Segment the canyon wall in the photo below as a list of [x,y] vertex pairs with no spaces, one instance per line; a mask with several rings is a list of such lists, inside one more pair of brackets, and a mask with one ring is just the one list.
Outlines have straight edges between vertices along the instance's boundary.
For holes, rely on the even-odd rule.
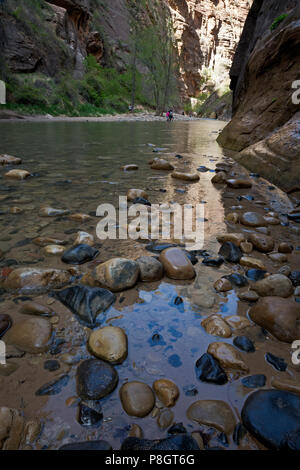
[[287,191],[294,186],[300,185],[300,105],[296,95],[295,82],[300,79],[300,6],[298,0],[255,0],[249,14],[231,69],[231,87],[234,93],[233,104],[233,118],[219,137],[219,143],[225,147],[239,152],[236,157],[243,165],[267,178]]

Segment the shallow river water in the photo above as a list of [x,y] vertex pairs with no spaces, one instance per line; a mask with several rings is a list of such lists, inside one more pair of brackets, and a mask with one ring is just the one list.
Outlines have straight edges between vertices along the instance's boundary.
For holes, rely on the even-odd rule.
[[[33,176],[24,181],[7,180],[4,175],[8,168],[0,168],[0,225],[0,250],[5,254],[0,264],[2,270],[19,266],[29,266],[66,268],[59,256],[46,256],[41,248],[31,242],[36,237],[47,236],[66,240],[71,247],[79,229],[94,234],[100,252],[95,261],[79,266],[80,273],[89,272],[96,264],[118,256],[134,259],[143,255],[151,255],[143,242],[130,240],[101,241],[96,238],[96,209],[100,203],[112,203],[117,206],[119,195],[126,195],[129,188],[139,188],[148,192],[150,203],[166,203],[173,202],[205,205],[205,249],[216,256],[220,245],[215,238],[217,234],[228,231],[242,231],[224,221],[231,206],[242,205],[244,210],[250,209],[264,212],[265,208],[283,213],[290,209],[290,201],[278,189],[270,189],[268,182],[253,177],[254,187],[250,190],[234,190],[212,185],[210,181],[217,163],[229,161],[215,140],[225,123],[209,120],[190,122],[175,122],[170,125],[162,122],[112,123],[79,122],[37,123],[0,123],[0,152],[22,157],[23,162],[20,168],[28,170]],[[201,427],[187,418],[186,409],[196,400],[223,400],[231,406],[238,423],[245,398],[253,391],[242,386],[239,374],[232,372],[229,382],[222,386],[205,384],[196,379],[195,363],[211,342],[220,340],[232,344],[233,337],[226,339],[208,335],[201,325],[202,319],[213,313],[219,313],[225,317],[238,314],[246,317],[250,303],[239,301],[236,289],[226,294],[217,294],[213,288],[214,281],[235,270],[228,262],[218,268],[204,267],[200,261],[196,266],[197,276],[196,281],[173,281],[165,277],[157,283],[139,283],[132,289],[117,294],[117,301],[103,316],[103,326],[108,324],[123,327],[128,337],[128,357],[122,365],[115,366],[119,375],[119,383],[114,392],[102,400],[103,418],[101,426],[95,429],[82,427],[77,421],[77,401],[71,407],[69,397],[76,397],[75,377],[77,365],[69,366],[61,362],[61,368],[55,372],[44,370],[45,359],[59,359],[62,354],[71,352],[80,359],[91,357],[85,346],[89,330],[78,323],[70,311],[57,301],[45,294],[31,297],[44,305],[51,305],[58,318],[54,326],[56,338],[63,338],[61,351],[56,354],[47,353],[10,359],[18,367],[10,376],[0,376],[0,405],[20,409],[27,419],[36,418],[43,423],[43,430],[33,448],[56,449],[65,443],[95,439],[105,439],[117,450],[127,436],[131,424],[136,423],[143,429],[144,437],[150,439],[167,437],[167,430],[159,428],[156,417],[151,415],[141,419],[128,416],[122,408],[119,397],[119,389],[126,380],[138,380],[151,385],[155,380],[165,377],[175,382],[180,389],[180,396],[174,408],[174,423],[182,422],[189,433]],[[300,372],[292,365],[290,345],[279,342],[264,334],[259,327],[253,326],[248,333],[256,345],[256,353],[243,355],[250,371],[248,375],[264,373],[267,377],[266,389],[271,387],[271,377],[292,378],[299,382]],[[195,171],[201,164],[211,170],[199,173],[201,181],[193,184],[172,179],[169,172],[151,170],[148,162],[154,157],[153,146],[161,149],[159,154],[183,171]],[[17,293],[1,292],[0,313],[9,314],[15,322],[25,317],[20,312],[22,297]],[[90,214],[92,218],[83,224],[65,217],[49,218],[40,217],[38,213],[42,206],[49,206],[74,212]],[[70,376],[69,383],[55,396],[42,397],[35,394],[36,389],[65,373]],[[291,242],[295,247],[300,240],[282,225],[272,228],[272,235],[278,240]],[[264,360],[267,351],[285,359],[289,365],[285,372],[279,372]],[[266,203],[262,206],[246,200],[238,201],[237,196],[251,194]],[[241,448],[263,448],[249,435]],[[265,255],[256,253],[255,257],[263,259],[271,273],[281,268],[265,260]],[[127,164],[137,164],[138,171],[124,172],[119,168]],[[290,268],[297,269],[299,253],[289,258]],[[201,301],[200,296],[216,299],[212,307]],[[15,205],[23,210],[13,215],[7,211]],[[151,339],[157,332],[163,339],[156,345]],[[248,173],[234,163],[234,169],[239,175]],[[229,435],[229,442],[226,448],[238,448]],[[175,305],[176,296],[182,297],[183,303]],[[175,158],[180,153],[184,158]],[[192,389],[195,395],[186,392]]]

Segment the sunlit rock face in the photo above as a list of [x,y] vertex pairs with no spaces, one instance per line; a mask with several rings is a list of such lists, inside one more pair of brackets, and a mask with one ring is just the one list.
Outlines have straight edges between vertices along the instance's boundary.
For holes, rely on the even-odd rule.
[[173,20],[180,62],[180,73],[182,81],[183,93],[186,97],[195,97],[201,89],[203,79],[218,87],[223,82],[227,80],[235,50],[241,35],[243,28],[252,0],[242,0],[238,1],[232,0],[168,0]]
[[[293,83],[299,79],[300,60],[299,51],[300,29],[300,6],[297,0],[272,0],[268,1],[255,0],[249,14],[231,69],[231,87],[234,93],[233,108],[233,118],[219,138],[219,143],[225,147],[241,152],[237,155],[237,159],[250,170],[258,172],[265,177],[285,190],[289,190],[299,185],[300,163],[300,112],[299,95],[293,87]],[[283,14],[287,16],[276,27],[272,29],[273,22]]]

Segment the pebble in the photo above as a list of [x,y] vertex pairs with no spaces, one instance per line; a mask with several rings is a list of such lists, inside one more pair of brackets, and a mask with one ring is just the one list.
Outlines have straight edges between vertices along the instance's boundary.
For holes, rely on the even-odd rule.
[[219,243],[231,242],[240,247],[242,243],[246,241],[244,234],[238,233],[228,233],[224,234],[221,234],[216,237]]
[[260,260],[255,258],[243,256],[240,260],[240,264],[247,267],[257,269],[265,270],[265,266],[263,262]]
[[64,245],[67,243],[63,240],[57,239],[56,238],[44,237],[38,237],[34,239],[33,238],[32,242],[37,245],[42,247],[46,247],[48,245]]
[[166,407],[170,407],[174,406],[176,402],[179,397],[179,390],[175,383],[170,380],[166,379],[158,379],[160,380],[156,380],[153,384],[153,389],[158,398]]
[[255,352],[255,347],[253,342],[246,336],[236,336],[233,341],[233,344],[239,349],[244,352],[248,352],[247,353],[251,352]]
[[81,223],[83,223],[91,220],[93,218],[90,215],[82,213],[74,213],[76,214],[72,214],[67,217],[71,220]]
[[118,375],[116,370],[108,363],[98,359],[88,359],[81,362],[77,369],[76,377],[77,383],[77,392],[81,399],[88,400],[98,400],[108,395],[116,388],[118,381]]
[[56,360],[46,360],[44,363],[44,368],[45,370],[49,370],[51,372],[55,371],[59,369],[60,369],[60,363]]
[[172,279],[183,280],[192,280],[195,276],[195,271],[193,266],[191,262],[186,255],[182,249],[176,247],[172,247],[163,251],[160,255],[159,260],[163,266],[164,269],[167,276]]
[[138,381],[126,382],[128,383],[123,384],[120,390],[120,397],[122,405],[125,411],[128,415],[138,417],[142,417],[146,416],[153,410],[155,403],[155,397],[153,392],[150,386],[144,383]]
[[174,166],[166,160],[164,159],[156,158],[158,159],[154,159],[151,165],[151,169],[162,170],[174,170]]
[[242,242],[240,245],[240,249],[241,249],[243,253],[248,254],[252,253],[253,249],[253,244],[250,242]]
[[78,421],[81,426],[88,427],[99,427],[103,420],[103,416],[102,409],[100,403],[93,401],[87,401],[87,403],[83,402],[80,402],[78,408]]
[[163,276],[163,268],[162,263],[155,258],[150,256],[143,256],[135,260],[139,264],[140,274],[140,280],[144,282],[148,282],[159,281]]
[[68,250],[63,253],[62,258],[61,258],[64,263],[69,264],[78,265],[83,264],[89,261],[91,261],[99,254],[98,250],[88,245],[84,244],[79,244],[81,245],[74,246]]
[[1,154],[0,157],[0,165],[18,165],[22,163],[22,159],[17,157],[6,154]]
[[123,329],[118,327],[110,326],[105,326],[105,327],[95,330],[91,333],[89,338],[88,343],[89,348],[93,355],[108,362],[112,364],[119,364],[123,362],[126,358],[128,353],[128,344],[127,337]]
[[218,254],[222,256],[225,260],[231,263],[238,263],[242,257],[243,256],[242,252],[239,247],[238,247],[233,243],[228,241],[223,243],[220,249]]
[[171,410],[167,409],[161,411],[157,419],[157,423],[160,429],[167,429],[173,422],[174,418],[174,414]]
[[274,249],[275,243],[274,239],[271,237],[267,235],[256,233],[250,233],[249,237],[249,241],[251,242],[255,249],[261,252],[266,253],[270,252]]
[[224,262],[224,258],[222,257],[215,258],[211,257],[205,257],[202,262],[205,266],[216,267],[220,267]]
[[221,278],[214,283],[214,287],[217,292],[226,292],[232,290],[232,288],[233,288],[231,283],[228,279],[222,278]]
[[148,450],[155,451],[191,451],[200,450],[198,444],[192,436],[188,434],[180,434],[169,437],[165,439],[158,440],[138,439],[133,437],[129,437],[122,442],[121,451],[150,451]]
[[196,365],[196,375],[199,380],[203,382],[212,383],[219,385],[225,384],[228,380],[226,373],[219,363],[211,354],[205,353],[197,360]]
[[35,395],[40,396],[50,396],[59,394],[62,390],[62,389],[68,385],[70,377],[66,374],[44,385],[38,389],[35,393]]
[[266,376],[262,374],[258,374],[250,376],[249,376],[242,379],[241,381],[244,387],[252,389],[253,388],[261,388],[265,386],[266,382]]
[[252,289],[256,291],[260,296],[277,296],[286,298],[293,294],[293,286],[289,278],[281,274],[275,274],[267,277],[259,281],[252,285]]
[[258,213],[254,212],[246,212],[240,216],[240,221],[243,225],[251,227],[262,227],[266,225],[266,222],[263,216]]
[[248,285],[248,281],[245,276],[242,275],[237,273],[232,273],[232,274],[224,276],[224,278],[229,280],[231,283],[238,287],[244,287]]
[[254,291],[251,290],[246,292],[240,293],[238,294],[238,298],[242,301],[255,302],[259,299],[259,295]]
[[228,369],[227,368],[240,370],[244,372],[248,372],[249,370],[248,366],[245,363],[239,353],[232,345],[225,343],[219,342],[211,343],[207,349],[207,353],[214,357],[220,364],[224,369]]
[[50,323],[47,319],[38,317],[32,317],[14,324],[6,334],[5,339],[6,342],[12,344],[21,350],[29,353],[36,354],[47,351],[50,346],[52,334],[52,327]]
[[212,179],[211,180],[212,184],[222,184],[226,183],[227,178],[227,174],[225,172],[221,171],[217,173],[216,173]]
[[280,358],[268,352],[265,356],[267,362],[271,364],[275,369],[282,372],[286,371],[287,367],[287,364],[283,358]]
[[287,391],[300,395],[300,384],[294,381],[295,380],[285,379],[280,379],[276,377],[272,377],[271,382],[272,387],[276,388],[280,390]]
[[205,330],[208,334],[215,336],[223,337],[228,338],[232,335],[232,332],[230,327],[227,322],[223,319],[221,315],[213,314],[202,321],[201,325]]
[[57,208],[47,207],[42,207],[39,212],[39,216],[44,217],[54,217],[68,215],[70,211],[69,210],[55,209]]
[[198,173],[187,173],[176,171],[175,171],[171,174],[172,178],[182,180],[189,182],[196,182],[200,180],[200,177]]
[[47,307],[36,302],[30,301],[23,303],[20,310],[21,313],[31,315],[37,315],[47,317],[53,317],[54,313],[53,310],[48,307]]
[[229,435],[233,432],[236,422],[234,415],[230,407],[226,402],[217,400],[200,400],[195,402],[188,408],[187,413],[187,417],[191,420],[204,425],[213,427],[216,429]]
[[244,179],[228,179],[227,182],[227,186],[234,189],[239,189],[250,188],[252,187],[252,183],[250,180]]
[[242,330],[252,325],[248,319],[248,318],[242,316],[236,315],[232,315],[234,316],[230,316],[226,317],[226,321],[230,327],[234,330]]
[[139,167],[137,165],[133,164],[127,164],[129,165],[125,165],[121,167],[122,170],[126,172],[130,171],[134,171],[138,170]]
[[290,279],[294,287],[296,287],[300,286],[300,271],[292,271],[290,275],[289,274],[289,279]]
[[240,217],[238,213],[234,212],[227,214],[225,218],[225,220],[231,223],[235,224],[239,223],[239,219]]
[[114,258],[99,265],[95,268],[93,276],[100,284],[100,285],[109,289],[114,292],[123,291],[121,290],[129,289],[135,285],[138,279],[140,273],[139,264],[135,261],[124,258]]
[[4,288],[9,289],[18,290],[23,293],[41,292],[55,289],[59,289],[63,287],[71,281],[72,275],[69,271],[47,268],[39,268],[25,267],[23,268],[17,268],[10,272],[4,282]]
[[130,437],[135,437],[141,439],[143,438],[143,431],[140,426],[134,423],[130,426],[130,429],[128,435]]
[[138,189],[129,189],[127,193],[127,197],[128,201],[133,201],[137,198],[143,198],[147,200],[148,200],[148,195],[144,190]]
[[7,331],[12,325],[12,320],[10,316],[6,314],[0,314],[0,339]]
[[44,247],[44,250],[45,254],[50,255],[61,255],[65,250],[65,248],[63,246],[59,245],[48,245]]
[[249,279],[256,282],[265,278],[265,276],[267,273],[267,271],[266,270],[256,269],[249,269],[251,270],[247,270],[246,274]]
[[282,253],[289,254],[293,252],[293,246],[285,242],[283,242],[279,244],[278,248],[278,252]]
[[16,180],[23,180],[29,177],[30,176],[30,172],[26,171],[27,170],[14,169],[9,171],[3,175],[7,178],[13,179]]
[[81,244],[88,245],[92,247],[94,244],[94,239],[93,235],[83,231],[79,231],[74,242],[74,246],[81,245]]

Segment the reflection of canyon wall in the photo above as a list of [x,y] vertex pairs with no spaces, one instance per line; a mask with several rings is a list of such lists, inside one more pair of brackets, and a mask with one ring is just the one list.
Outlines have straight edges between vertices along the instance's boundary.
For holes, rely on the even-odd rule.
[[[219,143],[228,148],[242,152],[237,155],[237,159],[251,170],[258,172],[263,176],[285,189],[300,184],[300,104],[293,103],[292,96],[295,91],[292,87],[293,82],[300,79],[300,6],[298,0],[255,0],[246,22],[242,37],[236,53],[231,71],[231,86],[234,91],[233,118],[219,138]],[[283,14],[288,15],[272,32],[270,28],[276,18]]]
[[[176,38],[179,52],[181,77],[183,82],[184,96],[194,97],[200,92],[201,82],[205,76],[214,84],[218,85],[227,79],[233,56],[243,28],[252,0],[167,0],[173,16]],[[208,74],[204,73],[209,69]]]

